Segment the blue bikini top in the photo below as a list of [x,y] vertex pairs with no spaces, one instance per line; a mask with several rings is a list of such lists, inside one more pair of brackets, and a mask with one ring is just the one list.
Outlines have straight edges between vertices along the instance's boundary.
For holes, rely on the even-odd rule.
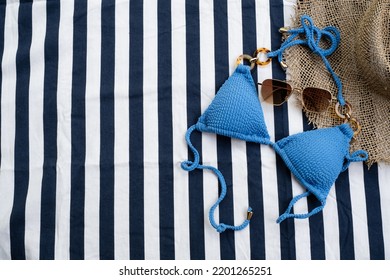
[[[354,133],[353,129],[347,123],[335,127],[318,129],[289,136],[274,143],[270,139],[264,119],[263,111],[259,100],[255,84],[250,73],[250,67],[240,64],[218,91],[214,99],[205,112],[201,115],[196,124],[190,127],[186,134],[186,141],[194,156],[194,160],[182,162],[183,170],[191,171],[195,169],[205,169],[213,171],[218,177],[221,187],[221,193],[216,203],[210,208],[209,215],[210,224],[220,233],[227,229],[240,230],[247,226],[252,216],[252,209],[248,207],[248,214],[246,219],[241,225],[237,226],[216,223],[214,219],[214,212],[216,208],[226,195],[226,182],[221,172],[215,167],[200,164],[200,154],[190,141],[191,133],[196,130],[225,136],[251,142],[268,145],[280,156],[299,182],[305,187],[307,191],[293,198],[284,213],[277,220],[278,224],[287,218],[307,218],[317,213],[323,209],[330,189],[341,172],[345,171],[351,162],[365,161],[368,157],[367,151],[359,150],[349,154],[350,142]],[[307,213],[300,214],[292,213],[292,208],[298,200],[311,194],[321,202],[319,206]]]

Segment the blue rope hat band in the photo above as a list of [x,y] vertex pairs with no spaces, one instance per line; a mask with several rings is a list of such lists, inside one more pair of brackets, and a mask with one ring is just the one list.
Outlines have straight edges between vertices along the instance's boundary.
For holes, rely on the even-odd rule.
[[[301,18],[301,23],[302,27],[288,30],[285,32],[291,35],[284,41],[279,49],[268,53],[267,56],[270,58],[277,57],[279,62],[283,62],[283,55],[284,51],[293,46],[298,45],[303,45],[309,47],[312,51],[314,53],[320,56],[335,82],[338,90],[337,97],[339,103],[343,106],[346,104],[343,95],[342,82],[331,66],[327,58],[327,57],[335,52],[340,42],[340,34],[338,29],[332,26],[328,26],[323,29],[321,29],[315,26],[311,17],[307,15],[303,15]],[[327,39],[330,43],[329,48],[325,49],[320,47],[320,43],[322,39]],[[300,35],[304,35],[304,39],[299,39]]]
[[202,169],[211,170],[218,177],[221,188],[220,194],[216,202],[212,206],[209,211],[209,220],[211,224],[217,231],[217,232],[221,233],[228,229],[237,231],[238,230],[242,230],[248,226],[250,222],[250,219],[252,215],[252,209],[250,206],[247,211],[248,214],[247,217],[242,224],[237,226],[229,225],[222,223],[218,224],[215,222],[214,213],[216,209],[225,197],[227,192],[227,186],[224,177],[220,171],[216,168],[211,166],[203,165],[199,163],[200,158],[199,153],[192,143],[190,137],[193,131],[196,130],[196,125],[193,125],[187,130],[185,139],[187,143],[194,155],[194,161],[186,161],[182,162],[181,166],[184,170],[188,171],[192,171],[196,169],[204,170]]

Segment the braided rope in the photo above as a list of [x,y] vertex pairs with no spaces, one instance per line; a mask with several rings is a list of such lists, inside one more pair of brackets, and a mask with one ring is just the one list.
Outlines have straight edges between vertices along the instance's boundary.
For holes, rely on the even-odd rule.
[[[301,15],[301,23],[302,27],[284,31],[291,35],[284,41],[279,49],[268,53],[267,56],[270,58],[277,57],[279,62],[283,63],[283,54],[286,49],[296,45],[304,45],[309,47],[313,53],[321,57],[327,69],[332,76],[338,89],[337,98],[340,104],[344,107],[345,101],[343,97],[342,86],[342,82],[331,66],[327,58],[330,55],[336,50],[340,42],[340,32],[336,27],[328,26],[322,29],[315,26],[311,17],[307,15]],[[320,47],[320,43],[323,38],[330,40],[330,47],[326,49]],[[304,39],[299,39],[300,35],[304,35]]]

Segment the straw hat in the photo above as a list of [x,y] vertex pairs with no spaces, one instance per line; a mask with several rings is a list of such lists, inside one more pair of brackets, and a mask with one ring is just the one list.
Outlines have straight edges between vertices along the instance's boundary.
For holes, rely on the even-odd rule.
[[[390,163],[390,0],[298,0],[293,27],[300,27],[300,17],[305,14],[309,15],[317,27],[334,26],[340,30],[341,41],[337,51],[327,58],[342,82],[344,99],[352,105],[352,115],[361,123],[362,131],[352,145],[352,149],[365,149],[369,154],[368,165],[380,161]],[[302,88],[309,87],[318,87],[328,89],[335,97],[338,89],[320,57],[315,55],[307,47],[297,46],[288,50],[285,57],[288,68],[287,73],[294,86]],[[333,106],[327,112],[321,113],[306,112],[309,119],[316,127],[326,127],[340,124],[342,120],[336,116]]]

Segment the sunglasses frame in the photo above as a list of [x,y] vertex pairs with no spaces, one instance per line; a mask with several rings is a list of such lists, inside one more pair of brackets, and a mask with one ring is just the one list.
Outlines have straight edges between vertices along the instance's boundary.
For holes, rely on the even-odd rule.
[[[302,100],[303,106],[306,110],[306,111],[316,113],[321,113],[327,111],[330,106],[331,106],[332,102],[332,100],[336,100],[335,99],[329,91],[324,89],[313,87],[308,87],[304,89],[296,87],[297,88],[293,88],[291,84],[286,81],[275,79],[266,79],[261,83],[257,84],[263,86],[264,82],[270,80],[268,81],[273,81],[277,82],[282,83],[290,87],[291,89],[284,99],[281,103],[277,104],[271,103],[275,106],[280,106],[287,102],[288,100],[291,96],[293,92],[297,92],[302,96]],[[327,107],[323,110],[320,111],[316,110],[312,110],[307,107],[303,98],[303,95],[306,90],[311,90],[309,89],[320,90],[326,92],[329,94],[330,99],[326,99],[328,102]],[[274,88],[271,95],[279,88],[280,89],[288,89],[285,87],[279,87],[271,86]],[[266,100],[263,96],[263,93],[262,96],[265,101]],[[310,94],[307,95],[310,96]]]

